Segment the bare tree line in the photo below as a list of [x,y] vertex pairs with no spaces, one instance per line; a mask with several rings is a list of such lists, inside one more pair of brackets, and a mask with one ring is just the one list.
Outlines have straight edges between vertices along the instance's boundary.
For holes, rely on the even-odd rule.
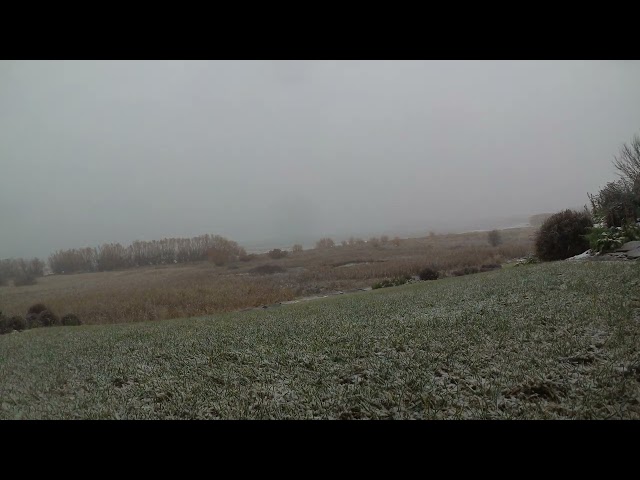
[[105,271],[150,265],[184,263],[208,260],[220,265],[246,257],[246,251],[235,242],[218,235],[206,234],[191,238],[168,238],[150,241],[136,241],[126,247],[118,243],[108,243],[95,248],[90,247],[57,251],[49,256],[48,262],[53,273],[67,273]]

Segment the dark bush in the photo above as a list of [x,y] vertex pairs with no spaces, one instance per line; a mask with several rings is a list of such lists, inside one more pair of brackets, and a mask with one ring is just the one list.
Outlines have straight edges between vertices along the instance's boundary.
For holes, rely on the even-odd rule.
[[14,330],[13,329],[10,324],[10,319],[0,314],[0,335],[10,333]]
[[38,319],[41,324],[46,327],[53,326],[61,325],[61,321],[60,321],[59,317],[49,310],[44,310],[38,314]]
[[77,326],[83,324],[80,320],[76,315],[72,314],[65,314],[61,319],[61,321],[62,325],[67,326]]
[[545,261],[562,260],[580,254],[589,249],[589,242],[585,236],[589,231],[593,224],[592,216],[587,212],[579,212],[568,209],[564,211],[556,213],[543,222],[536,236],[535,243],[536,254],[541,260]]
[[277,248],[268,252],[268,256],[273,259],[278,259],[283,258],[287,256],[288,252]]
[[239,260],[245,262],[251,261],[252,260],[256,258],[258,256],[255,254],[242,254],[244,255],[240,255]]
[[434,269],[430,267],[427,267],[420,271],[419,276],[421,280],[437,280],[439,276],[439,272]]
[[33,313],[28,313],[25,318],[26,324],[26,328],[30,329],[37,328],[45,326],[40,318],[39,314]]
[[26,322],[24,318],[18,316],[8,317],[5,316],[0,313],[0,334],[5,334],[10,333],[15,330],[20,331],[24,330],[26,327]]
[[47,306],[42,303],[38,303],[34,304],[28,309],[27,314],[38,314],[42,312],[43,311],[48,310]]
[[11,324],[13,328],[13,329],[19,331],[25,330],[27,328],[27,324],[25,318],[18,316],[14,316],[9,319],[10,326]]
[[292,248],[292,252],[297,253],[302,252],[303,250],[303,246],[300,244],[294,244]]
[[271,274],[284,272],[287,270],[277,265],[266,264],[268,265],[264,265],[256,267],[250,270],[251,273],[264,274]]

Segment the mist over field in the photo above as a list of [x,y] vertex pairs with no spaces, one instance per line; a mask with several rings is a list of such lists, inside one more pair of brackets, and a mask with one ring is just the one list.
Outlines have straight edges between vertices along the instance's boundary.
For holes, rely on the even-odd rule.
[[592,61],[2,61],[0,71],[0,258],[46,256],[58,249],[215,233],[245,245],[311,243],[319,237],[379,234],[425,234],[429,231],[504,227],[526,221],[528,215],[582,206],[588,202],[587,192],[594,192],[616,176],[611,163],[615,151],[636,132],[640,121],[640,62]]

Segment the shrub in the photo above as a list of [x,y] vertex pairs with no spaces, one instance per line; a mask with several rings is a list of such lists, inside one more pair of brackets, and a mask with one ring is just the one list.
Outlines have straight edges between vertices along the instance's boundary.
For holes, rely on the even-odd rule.
[[60,321],[59,317],[49,310],[44,310],[38,314],[38,321],[45,327],[61,325],[61,321]]
[[594,226],[586,236],[590,246],[591,250],[601,253],[612,251],[618,248],[628,241],[640,240],[640,227],[636,225],[625,224],[623,227],[606,227]]
[[14,316],[9,319],[10,326],[11,324],[13,328],[13,329],[19,331],[25,330],[27,328],[27,324],[25,318],[18,316]]
[[43,311],[48,310],[47,306],[42,303],[37,303],[32,305],[31,305],[27,311],[27,314],[36,314],[36,315],[42,312]]
[[373,285],[372,289],[386,288],[395,286],[399,286],[407,283],[411,280],[411,276],[404,275],[406,276],[397,277],[392,279],[386,279],[379,282]]
[[400,246],[401,242],[401,240],[397,235],[396,238],[395,236],[391,242],[393,245],[397,247]]
[[385,245],[386,244],[389,242],[389,237],[386,235],[382,235],[380,238],[380,240],[381,244]]
[[541,226],[536,236],[535,243],[536,254],[542,261],[562,260],[582,253],[589,248],[589,243],[586,236],[593,224],[592,216],[587,212],[579,212],[569,209],[557,213],[548,218]]
[[493,230],[488,233],[488,241],[491,246],[496,247],[500,245],[502,243],[502,239],[499,231],[497,230]]
[[25,318],[26,324],[27,329],[37,328],[45,326],[40,318],[39,314],[33,313],[28,313]]
[[26,327],[26,322],[24,318],[18,316],[8,317],[5,316],[0,313],[0,334],[5,334],[10,333],[15,330],[20,331],[24,330]]
[[258,256],[255,254],[247,254],[245,253],[239,257],[239,260],[244,262],[248,262],[255,259]]
[[589,195],[592,208],[592,212],[597,221],[601,221],[608,227],[619,227],[629,223],[634,223],[640,211],[638,207],[638,200],[634,194],[629,184],[621,180],[620,181],[607,183],[596,195]]
[[9,318],[4,316],[0,314],[0,335],[10,333],[13,331],[9,323]]
[[65,314],[61,319],[61,321],[62,325],[67,326],[77,326],[83,324],[80,320],[76,315],[72,314]]
[[621,180],[607,183],[596,195],[589,195],[592,207],[592,213],[599,221],[603,221],[607,227],[622,227],[626,224],[635,224],[640,214],[640,136],[635,135],[629,145],[624,144],[620,150],[619,155],[614,157],[613,165],[618,171]]
[[421,280],[437,280],[439,277],[439,272],[433,268],[431,267],[427,267],[425,268],[419,272],[419,276]]
[[268,256],[273,259],[278,259],[283,258],[287,256],[288,252],[277,248],[268,252]]
[[292,251],[294,253],[298,253],[303,251],[303,246],[300,244],[295,244],[294,246],[293,244]]

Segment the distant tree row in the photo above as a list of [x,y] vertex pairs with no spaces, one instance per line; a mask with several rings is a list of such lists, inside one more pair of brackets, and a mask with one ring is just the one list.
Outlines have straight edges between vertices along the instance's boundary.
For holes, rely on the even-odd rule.
[[168,238],[160,240],[146,241],[136,241],[126,247],[118,243],[108,243],[96,248],[89,247],[76,249],[60,250],[50,255],[48,260],[51,270],[55,273],[67,273],[105,271],[149,265],[154,265],[176,263],[183,263],[208,260],[220,265],[247,257],[246,251],[235,242],[218,235],[211,235],[207,234],[191,238]]
[[15,285],[27,285],[34,284],[37,277],[43,276],[45,263],[41,260],[37,258],[29,259],[17,258],[19,259],[8,259],[0,260],[0,285],[4,284],[9,280],[13,280]]

